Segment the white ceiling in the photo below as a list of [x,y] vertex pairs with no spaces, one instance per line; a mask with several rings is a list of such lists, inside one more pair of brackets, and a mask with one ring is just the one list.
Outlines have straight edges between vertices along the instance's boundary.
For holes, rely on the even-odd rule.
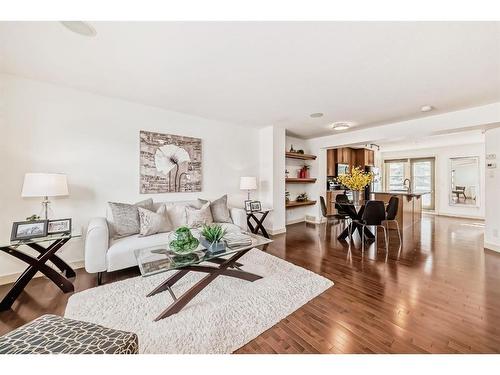
[[[203,117],[256,127],[278,125],[286,127],[289,133],[306,138],[330,134],[327,125],[334,121],[354,121],[362,127],[425,115],[419,111],[421,104],[431,104],[437,108],[432,114],[500,101],[500,22],[281,22],[91,22],[97,31],[97,38],[86,38],[72,33],[56,22],[0,22],[0,71],[126,99]],[[309,113],[324,112],[324,118],[310,119]]]

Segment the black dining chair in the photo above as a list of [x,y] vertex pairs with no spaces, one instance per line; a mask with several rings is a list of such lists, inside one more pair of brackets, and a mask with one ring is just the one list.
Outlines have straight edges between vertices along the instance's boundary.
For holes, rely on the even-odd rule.
[[389,223],[393,221],[396,225],[400,244],[400,247],[402,243],[400,230],[398,221],[396,220],[397,212],[398,214],[399,199],[398,197],[392,196],[389,201],[386,210],[386,218],[385,220],[387,224],[386,225],[387,230],[389,230]]
[[[383,201],[371,200],[366,203],[364,211],[362,215],[362,219],[355,222],[361,226],[362,238],[361,237],[362,247],[362,251],[364,251],[365,233],[365,227],[370,226],[380,227],[383,229],[386,248],[386,252],[388,253],[388,240],[386,227],[384,226],[384,222],[386,219],[385,205]],[[377,246],[377,232],[375,229],[375,242]],[[352,233],[350,233],[351,239],[352,237]]]
[[337,221],[335,222],[339,223],[343,222],[345,224],[350,220],[350,216],[346,213],[339,210],[336,205],[337,210],[337,214],[328,214],[327,212],[327,208],[325,200],[323,196],[320,196],[320,201],[321,209],[323,217],[327,219],[327,224],[332,220]]

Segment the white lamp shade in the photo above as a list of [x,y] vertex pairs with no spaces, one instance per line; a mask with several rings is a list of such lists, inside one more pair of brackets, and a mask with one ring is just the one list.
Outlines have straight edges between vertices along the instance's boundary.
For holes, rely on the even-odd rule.
[[241,177],[240,180],[240,189],[243,190],[256,190],[257,188],[257,181],[256,177]]
[[26,173],[25,176],[22,191],[22,197],[46,197],[63,196],[68,195],[67,175],[63,174],[37,173]]

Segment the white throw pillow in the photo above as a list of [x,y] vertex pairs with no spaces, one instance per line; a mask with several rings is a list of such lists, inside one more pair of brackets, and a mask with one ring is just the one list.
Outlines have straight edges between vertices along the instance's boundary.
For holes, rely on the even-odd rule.
[[202,227],[200,226],[207,225],[213,223],[213,220],[210,208],[210,202],[208,202],[198,209],[194,207],[188,206],[186,208],[187,219],[187,223],[188,227],[193,228]]
[[140,236],[142,237],[151,235],[159,233],[163,233],[168,232],[173,230],[172,224],[169,219],[165,205],[161,205],[156,212],[145,209],[138,207],[140,223]]
[[170,220],[174,229],[187,225],[186,205],[184,204],[172,204],[174,205],[169,205],[167,206],[167,210],[168,216]]

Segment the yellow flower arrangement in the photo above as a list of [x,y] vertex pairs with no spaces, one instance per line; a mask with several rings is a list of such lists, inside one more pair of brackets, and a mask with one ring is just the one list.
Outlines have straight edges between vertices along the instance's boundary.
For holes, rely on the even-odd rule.
[[372,182],[373,176],[372,172],[367,172],[363,171],[360,167],[353,167],[350,174],[342,174],[337,177],[337,182],[353,191],[359,191],[363,190],[366,186]]

